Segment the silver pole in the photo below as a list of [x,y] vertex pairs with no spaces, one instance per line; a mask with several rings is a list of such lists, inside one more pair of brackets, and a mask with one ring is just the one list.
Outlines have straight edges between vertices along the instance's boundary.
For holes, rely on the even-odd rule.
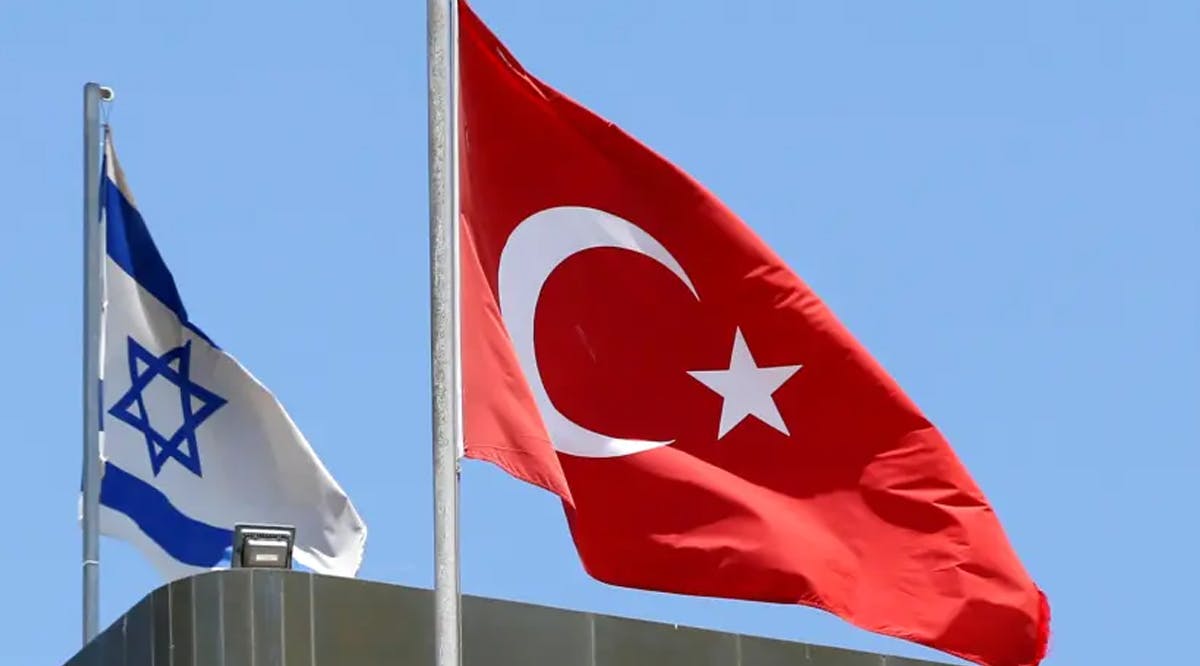
[[458,400],[454,393],[458,378],[455,335],[457,327],[455,257],[456,221],[452,218],[457,194],[454,190],[456,157],[452,149],[453,137],[452,14],[456,12],[457,0],[427,0],[428,115],[431,308],[431,373],[434,501],[435,619],[435,666],[461,666],[461,625],[458,550]]
[[458,138],[460,90],[458,35],[459,21],[458,0],[452,0],[450,9],[451,43],[453,47],[451,53],[450,110],[449,126],[453,129],[450,133],[449,160],[451,179],[451,218],[452,240],[451,251],[453,271],[452,356],[454,362],[453,389],[452,397],[455,420],[455,449],[457,458],[461,460],[464,455],[463,433],[461,344],[460,233],[461,220],[460,197],[459,144]]
[[99,566],[99,529],[98,518],[101,474],[100,455],[100,361],[102,278],[101,274],[103,243],[99,206],[100,160],[100,102],[111,98],[111,90],[94,83],[84,85],[84,165],[84,193],[83,330],[83,465],[82,512],[83,546],[82,560],[83,576],[83,641],[85,645],[98,634]]

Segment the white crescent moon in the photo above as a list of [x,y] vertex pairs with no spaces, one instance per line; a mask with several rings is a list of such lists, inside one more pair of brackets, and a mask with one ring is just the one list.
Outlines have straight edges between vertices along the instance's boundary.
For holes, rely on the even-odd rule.
[[674,442],[618,438],[590,430],[571,421],[555,408],[540,377],[535,349],[534,324],[537,305],[544,284],[558,265],[571,256],[590,248],[619,248],[639,253],[654,259],[672,272],[699,298],[690,278],[674,257],[656,240],[637,226],[617,216],[593,208],[566,206],[542,210],[523,220],[510,235],[501,254],[499,270],[499,292],[502,317],[552,443],[558,451],[576,456],[593,458],[624,456],[668,445]]

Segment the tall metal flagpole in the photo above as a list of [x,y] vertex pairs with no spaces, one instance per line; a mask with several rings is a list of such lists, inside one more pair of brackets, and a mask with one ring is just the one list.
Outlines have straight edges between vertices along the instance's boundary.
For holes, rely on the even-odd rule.
[[427,0],[428,117],[431,308],[431,376],[433,455],[435,581],[435,666],[461,666],[461,615],[458,560],[459,420],[457,333],[457,223],[454,212],[457,208],[455,134],[456,85],[452,60],[456,61],[452,31],[458,0]]
[[82,508],[83,548],[82,558],[83,580],[83,643],[87,643],[98,634],[99,566],[99,526],[98,522],[101,473],[100,462],[100,368],[102,277],[101,273],[103,244],[99,205],[100,161],[100,102],[112,98],[112,90],[95,83],[87,83],[84,87],[83,176],[84,250],[83,273],[84,292],[83,371],[83,463]]

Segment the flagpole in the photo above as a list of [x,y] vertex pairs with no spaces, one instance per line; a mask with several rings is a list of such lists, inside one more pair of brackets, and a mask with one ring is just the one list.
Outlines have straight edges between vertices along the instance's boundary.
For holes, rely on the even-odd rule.
[[457,0],[427,0],[428,117],[431,310],[431,374],[434,510],[434,557],[435,573],[434,612],[435,666],[461,666],[461,606],[459,585],[458,534],[459,452],[458,378],[456,228],[456,155],[454,151],[456,84],[452,62],[457,60],[453,52],[453,18],[457,11]]
[[83,641],[85,645],[98,634],[99,618],[99,501],[101,474],[100,457],[100,356],[102,292],[101,267],[103,244],[99,205],[101,127],[100,122],[100,103],[112,98],[112,91],[95,83],[88,83],[84,86],[83,171],[84,254],[83,263],[83,319],[83,457],[82,512],[83,545],[82,560],[83,586]]

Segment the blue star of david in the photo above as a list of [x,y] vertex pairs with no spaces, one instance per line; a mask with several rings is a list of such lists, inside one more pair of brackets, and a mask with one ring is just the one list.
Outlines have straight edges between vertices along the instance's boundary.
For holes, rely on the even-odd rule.
[[[109,411],[111,415],[141,432],[145,438],[154,475],[157,476],[168,459],[173,459],[197,476],[201,476],[201,468],[195,430],[226,403],[225,399],[191,381],[190,376],[190,341],[159,356],[147,350],[130,337],[127,344],[131,386]],[[150,422],[143,398],[143,392],[155,377],[161,377],[178,388],[183,421],[176,431],[168,436],[157,431]]]

